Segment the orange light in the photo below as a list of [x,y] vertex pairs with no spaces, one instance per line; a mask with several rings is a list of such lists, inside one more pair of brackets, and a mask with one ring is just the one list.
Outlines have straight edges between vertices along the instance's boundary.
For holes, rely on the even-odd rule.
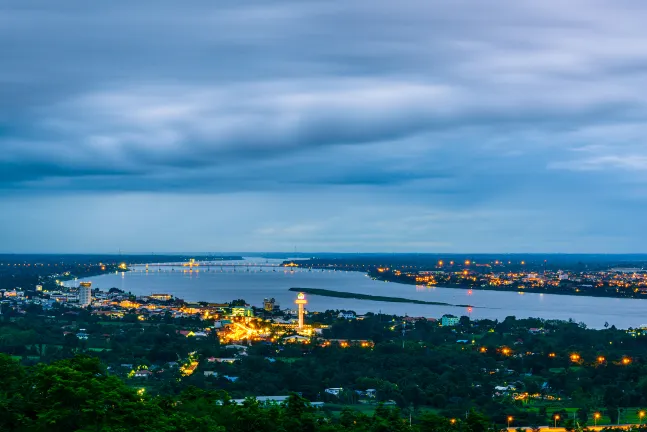
[[440,266],[444,266],[442,265],[444,264],[442,260],[440,260],[439,262],[438,260],[438,265]]
[[624,357],[622,360],[622,364],[627,365],[631,363],[631,359],[627,357]]
[[501,352],[505,355],[511,354],[510,353],[510,349],[506,347],[502,348]]
[[552,358],[553,358],[557,355],[554,353],[549,353],[549,355],[548,356]]
[[600,356],[597,359],[598,363],[604,363],[606,359],[604,358],[606,357]]
[[481,353],[483,353],[487,352],[487,348],[485,347],[481,347],[480,350]]
[[580,358],[579,354],[574,353],[570,355],[570,357],[571,361],[576,362],[580,360]]
[[557,414],[554,416],[555,420],[559,420],[560,418],[561,417]]
[[456,422],[456,419],[452,418],[451,420],[450,418],[450,423],[453,424],[457,423]]
[[601,414],[596,412],[595,414],[594,412],[594,417],[595,419],[599,419],[601,416]]
[[507,420],[510,422],[514,419],[513,418],[512,416],[508,416]]
[[470,260],[466,260],[465,263],[465,265],[469,266],[470,264]]

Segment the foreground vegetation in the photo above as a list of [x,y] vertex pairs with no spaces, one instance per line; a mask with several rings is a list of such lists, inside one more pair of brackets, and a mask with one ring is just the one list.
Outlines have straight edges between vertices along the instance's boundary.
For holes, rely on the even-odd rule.
[[[482,432],[500,430],[487,417],[472,410],[462,418],[447,419],[427,411],[414,419],[403,418],[399,409],[377,406],[371,415],[345,410],[339,416],[329,416],[324,412],[311,407],[308,401],[294,394],[283,404],[262,405],[250,398],[242,404],[234,403],[224,391],[204,391],[190,386],[177,396],[149,396],[143,388],[138,389],[127,386],[119,379],[110,375],[98,359],[82,356],[29,368],[22,367],[5,355],[0,356],[0,426],[1,431],[40,432],[98,431],[123,432],[127,431],[184,432],[265,432],[339,431],[394,432]],[[644,432],[646,428],[635,428],[636,431]]]

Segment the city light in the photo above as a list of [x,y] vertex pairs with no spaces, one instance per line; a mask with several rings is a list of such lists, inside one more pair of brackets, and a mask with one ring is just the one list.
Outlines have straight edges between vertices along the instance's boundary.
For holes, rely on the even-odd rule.
[[570,355],[570,359],[572,362],[576,362],[580,361],[581,358],[579,354],[575,353],[574,353]]
[[628,357],[623,357],[622,360],[622,364],[624,365],[628,365],[630,364],[632,360]]
[[598,356],[597,358],[597,362],[600,363],[604,363],[606,360],[604,356]]

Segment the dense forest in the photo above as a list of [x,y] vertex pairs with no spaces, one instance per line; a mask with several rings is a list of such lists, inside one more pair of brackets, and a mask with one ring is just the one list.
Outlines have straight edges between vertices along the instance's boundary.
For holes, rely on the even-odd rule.
[[[377,407],[372,415],[345,410],[338,416],[331,416],[310,406],[306,400],[294,394],[283,404],[262,405],[250,398],[241,404],[234,403],[225,391],[204,391],[191,386],[176,396],[150,396],[143,390],[127,386],[118,378],[110,376],[98,359],[85,356],[25,368],[4,355],[0,355],[0,427],[1,431],[40,432],[101,431],[110,432],[152,431],[157,432],[265,432],[366,431],[377,432],[398,431],[435,432],[480,432],[501,430],[485,416],[470,409],[462,418],[450,419],[427,412],[413,419],[404,417],[398,408]],[[646,428],[634,428],[643,432]]]

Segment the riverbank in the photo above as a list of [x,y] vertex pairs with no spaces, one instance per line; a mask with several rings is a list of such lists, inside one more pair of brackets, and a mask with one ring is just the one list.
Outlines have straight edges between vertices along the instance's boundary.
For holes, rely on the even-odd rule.
[[392,297],[371,295],[337,291],[324,289],[312,288],[305,288],[293,287],[288,289],[289,291],[298,292],[302,292],[309,295],[360,300],[376,301],[394,303],[406,303],[426,305],[459,307],[464,308],[474,308],[475,306],[464,304],[453,304],[441,302],[435,302],[403,298],[399,297]]

